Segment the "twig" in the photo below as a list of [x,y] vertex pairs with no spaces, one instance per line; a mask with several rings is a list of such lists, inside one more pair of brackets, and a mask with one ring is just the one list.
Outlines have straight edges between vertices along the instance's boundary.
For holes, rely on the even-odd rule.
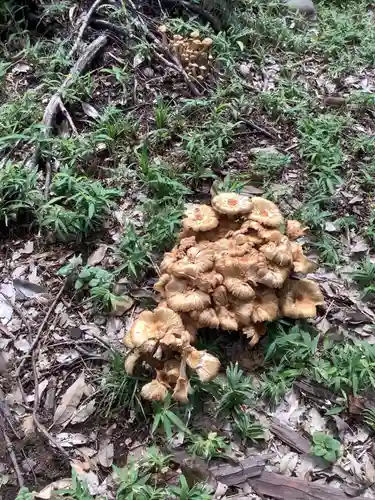
[[104,0],[95,0],[95,1],[87,12],[83,19],[82,23],[79,30],[76,40],[68,55],[69,58],[72,58],[76,51],[83,36],[85,30],[90,22],[90,20],[92,16],[97,8],[102,2]]
[[245,119],[240,119],[242,120],[238,123],[243,123],[254,129],[271,139],[276,140],[279,138],[275,134],[258,125],[253,121]]
[[[43,117],[42,125],[44,125],[44,135],[47,139],[51,135],[56,116],[60,107],[62,93],[72,86],[76,79],[86,68],[92,61],[99,51],[106,45],[108,38],[106,35],[102,35],[92,42],[76,62],[70,72],[54,95],[52,96],[45,109]],[[51,181],[51,168],[49,164],[45,186],[45,193],[48,194],[49,189],[49,185]],[[32,163],[34,166],[38,163],[40,155],[40,150],[38,147],[34,153]]]
[[3,425],[1,425],[5,443],[8,452],[14,468],[20,488],[24,486],[24,481],[22,473],[17,461],[17,460],[13,447],[12,443]]
[[41,335],[48,320],[65,288],[66,282],[65,280],[61,288],[54,301],[47,312],[44,318],[42,323],[39,328],[36,335],[27,352],[21,359],[17,368],[15,372],[15,378],[19,378],[21,371],[26,360],[34,350],[39,341]]
[[60,99],[59,103],[59,107],[69,123],[72,129],[74,135],[78,135],[78,132],[70,114],[63,103],[61,99]]

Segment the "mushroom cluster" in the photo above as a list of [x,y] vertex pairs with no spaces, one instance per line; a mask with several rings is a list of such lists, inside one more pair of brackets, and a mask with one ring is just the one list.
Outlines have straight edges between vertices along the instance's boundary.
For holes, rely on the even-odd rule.
[[213,42],[212,38],[201,38],[199,31],[193,31],[188,38],[182,36],[177,34],[173,35],[173,39],[169,41],[167,38],[167,27],[163,25],[159,27],[159,32],[162,33],[164,43],[168,43],[176,57],[178,58],[188,74],[199,80],[203,80],[209,71],[212,64],[213,58],[210,52]]
[[197,330],[207,328],[240,331],[249,339],[250,346],[255,346],[266,332],[266,323],[282,316],[293,318],[308,318],[316,315],[316,307],[324,303],[323,296],[317,284],[311,280],[291,278],[292,273],[306,274],[315,270],[315,264],[304,256],[302,246],[296,240],[307,231],[298,221],[292,220],[285,221],[277,206],[269,200],[258,197],[249,198],[235,193],[222,193],[213,197],[211,205],[191,204],[187,206],[178,243],[170,252],[166,253],[160,267],[161,275],[154,289],[161,294],[163,300],[154,312],[146,311],[141,314],[123,341],[132,350],[126,361],[126,371],[132,374],[135,364],[140,360],[145,361],[155,368],[157,374],[156,379],[142,388],[142,396],[148,399],[164,399],[171,388],[174,400],[187,401],[189,384],[186,372],[187,367],[196,371],[201,381],[208,381],[217,375],[221,363],[213,356],[193,347]]

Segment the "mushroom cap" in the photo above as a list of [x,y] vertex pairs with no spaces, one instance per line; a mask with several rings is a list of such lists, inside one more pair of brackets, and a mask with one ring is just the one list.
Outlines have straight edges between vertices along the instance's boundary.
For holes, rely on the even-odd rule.
[[273,242],[277,244],[281,243],[281,242],[284,237],[284,236],[279,230],[275,229],[260,228],[258,235],[267,243],[269,242]]
[[307,274],[313,272],[317,269],[317,264],[306,257],[303,253],[302,246],[295,242],[291,242],[292,253],[293,257],[293,268],[294,272],[299,273]]
[[245,302],[240,302],[236,304],[234,304],[234,310],[239,326],[246,326],[250,324],[254,308],[254,304],[252,300],[251,301]]
[[283,217],[277,206],[272,202],[264,198],[258,197],[253,197],[251,201],[253,205],[253,209],[249,215],[249,219],[260,223],[270,227],[279,227],[283,222]]
[[245,196],[234,193],[220,193],[212,198],[212,205],[215,211],[228,216],[234,216],[246,214],[250,213],[252,209],[252,204],[249,198]]
[[267,329],[264,323],[258,323],[256,324],[252,324],[245,328],[242,331],[245,336],[250,339],[248,344],[252,347],[256,345],[259,341],[261,336],[265,336]]
[[211,300],[209,295],[199,290],[192,290],[181,293],[176,293],[168,297],[167,298],[167,303],[169,307],[175,311],[182,312],[201,311],[207,307],[211,304]]
[[217,315],[220,322],[220,327],[225,330],[232,331],[237,331],[238,329],[238,322],[235,313],[224,306],[219,306],[215,308]]
[[201,382],[208,382],[216,377],[220,368],[220,361],[216,357],[205,351],[198,351],[197,349],[191,348],[190,352],[186,358],[187,365],[196,372]]
[[170,252],[165,252],[163,260],[160,265],[160,270],[162,274],[167,273],[167,272],[169,268],[173,263],[177,261],[177,253],[176,249],[174,249]]
[[302,227],[301,223],[299,221],[293,220],[287,220],[286,223],[286,233],[289,239],[291,240],[295,240],[300,237],[304,236],[305,232],[310,228],[306,227]]
[[130,349],[133,349],[135,347],[133,343],[132,344],[131,339],[129,333],[131,332],[129,332],[125,334],[122,341],[123,341],[123,344]]
[[292,264],[293,258],[291,245],[289,240],[284,236],[280,243],[270,242],[260,247],[259,251],[264,254],[267,259],[268,260],[280,266],[288,266]]
[[307,279],[295,280],[290,279],[285,284],[282,290],[280,290],[280,307],[283,315],[294,319],[301,318],[307,318],[316,316],[316,305],[324,305],[324,297],[317,283]]
[[177,381],[180,375],[180,371],[181,361],[180,361],[176,359],[170,359],[165,362],[163,370],[166,376],[166,380],[167,380],[169,384],[176,384]]
[[268,263],[259,267],[256,275],[256,279],[257,283],[262,284],[271,288],[281,288],[283,285],[289,274],[290,270],[288,267],[280,267],[272,263]]
[[225,286],[221,285],[215,289],[212,295],[212,297],[213,301],[216,306],[224,306],[228,304],[228,295],[227,290]]
[[190,37],[195,39],[200,37],[200,33],[199,30],[194,30],[194,31],[190,33]]
[[175,335],[181,335],[185,330],[181,317],[174,311],[168,308],[156,308],[154,311],[154,316],[157,328],[161,333],[160,337],[165,333],[171,333]]
[[166,385],[158,380],[155,379],[148,383],[143,386],[141,390],[141,397],[147,400],[154,401],[164,401],[168,393],[168,389]]
[[200,290],[206,293],[210,293],[219,286],[223,283],[224,279],[222,275],[215,272],[216,271],[210,271],[212,272],[200,274],[194,281],[194,285]]
[[224,285],[231,294],[236,298],[243,300],[249,300],[255,297],[255,293],[251,286],[244,282],[240,279],[236,278],[226,278],[224,281]]
[[212,46],[213,44],[213,39],[208,37],[207,37],[203,39],[201,43],[206,47],[207,47],[207,48]]
[[216,313],[214,309],[213,308],[209,308],[204,310],[199,314],[198,321],[200,327],[205,327],[215,329],[219,328],[220,323]]
[[188,204],[185,213],[185,217],[183,220],[183,226],[184,230],[191,230],[196,232],[212,230],[218,226],[219,220],[216,215],[214,211],[211,207],[207,205],[193,204]]
[[276,294],[273,290],[263,287],[265,288],[258,288],[256,296],[253,303],[252,322],[255,323],[270,321],[274,320],[278,317],[279,309],[278,302],[278,298]]
[[190,387],[189,381],[188,380],[186,376],[180,376],[177,380],[175,387],[173,391],[172,396],[173,399],[182,403],[188,403],[188,394]]
[[127,374],[132,375],[134,372],[135,367],[138,361],[141,357],[141,353],[138,350],[134,350],[127,355],[125,359],[124,365],[125,371]]
[[143,311],[138,318],[133,324],[126,339],[129,345],[136,347],[138,347],[147,341],[151,339],[155,339],[159,338],[159,333],[155,322],[154,315],[151,311]]

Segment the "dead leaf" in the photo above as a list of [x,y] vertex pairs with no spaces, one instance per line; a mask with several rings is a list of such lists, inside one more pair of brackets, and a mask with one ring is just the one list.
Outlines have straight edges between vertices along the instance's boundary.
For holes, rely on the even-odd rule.
[[298,461],[298,454],[294,452],[290,452],[285,455],[281,459],[279,467],[280,473],[284,475],[291,476],[295,469],[297,465]]
[[85,114],[90,117],[94,119],[98,118],[100,115],[98,111],[91,105],[87,103],[83,102],[82,103],[82,108]]
[[21,63],[17,63],[13,68],[11,72],[15,74],[24,73],[28,72],[30,70],[30,66],[26,64]]
[[147,299],[151,300],[156,303],[160,300],[158,298],[156,295],[153,291],[147,289],[139,288],[132,288],[130,291],[130,295],[135,298],[140,299]]
[[326,427],[326,422],[321,416],[317,409],[313,408],[309,411],[309,420],[308,424],[310,433],[311,434],[318,431],[324,431]]
[[81,433],[74,433],[76,434],[65,432],[63,432],[56,435],[56,439],[61,446],[66,448],[70,448],[76,446],[87,443],[89,440],[89,438]]
[[22,352],[26,353],[28,352],[30,348],[30,344],[25,338],[21,338],[14,342],[14,347],[18,350]]
[[33,434],[35,430],[34,424],[33,417],[32,415],[28,415],[21,421],[21,425],[22,429],[26,436]]
[[355,475],[359,478],[361,478],[362,474],[362,466],[355,458],[352,454],[348,453],[346,456],[350,463],[351,469]]
[[95,402],[96,404],[95,398],[88,403],[78,408],[77,412],[75,414],[71,420],[71,423],[74,424],[81,423],[85,421],[90,416],[94,413],[95,409]]
[[63,424],[70,420],[76,410],[77,407],[86,388],[85,377],[84,372],[82,372],[78,379],[70,386],[62,397],[60,405],[56,409],[54,417],[54,424],[57,425]]
[[352,254],[357,253],[361,253],[366,252],[369,250],[369,246],[368,244],[363,238],[359,238],[359,240],[351,247],[350,252]]
[[72,469],[74,469],[78,476],[80,480],[86,484],[88,488],[91,495],[96,496],[99,490],[99,479],[97,475],[92,471],[85,472],[82,466],[81,466],[75,461],[71,463]]
[[31,241],[26,242],[26,243],[22,249],[21,248],[20,253],[25,254],[31,254],[33,252],[34,248],[34,242],[30,240]]
[[94,266],[102,261],[107,251],[108,247],[107,245],[103,244],[102,244],[88,257],[87,264],[90,266]]
[[375,469],[373,464],[368,454],[366,452],[363,456],[364,470],[365,475],[369,483],[375,483]]
[[134,56],[133,63],[133,67],[135,68],[137,67],[144,62],[144,56],[138,53]]
[[335,226],[335,224],[329,221],[325,223],[325,230],[328,232],[336,232],[340,230]]
[[70,488],[72,484],[72,480],[69,478],[64,478],[66,479],[61,479],[52,483],[44,488],[38,493],[35,493],[35,498],[45,500],[49,500],[49,499],[53,498],[52,495],[54,491],[56,491]]
[[45,288],[26,280],[14,279],[13,281],[13,285],[16,291],[16,300],[23,301],[34,297],[40,294],[49,294]]
[[119,297],[112,301],[112,313],[116,316],[121,316],[131,308],[134,304],[134,300],[130,297],[126,295],[125,296]]
[[109,439],[104,439],[100,444],[99,450],[98,453],[98,459],[100,464],[104,467],[111,467],[111,466],[113,462],[114,452],[114,447],[113,443],[111,443]]

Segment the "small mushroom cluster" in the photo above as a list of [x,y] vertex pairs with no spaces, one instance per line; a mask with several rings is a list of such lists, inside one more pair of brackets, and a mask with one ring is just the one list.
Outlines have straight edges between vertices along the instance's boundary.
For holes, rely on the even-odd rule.
[[188,204],[178,244],[170,252],[166,253],[160,266],[161,275],[154,287],[164,299],[154,312],[146,311],[141,314],[125,338],[125,344],[133,349],[126,361],[126,372],[132,373],[136,362],[140,360],[146,361],[156,369],[157,378],[142,388],[142,396],[150,400],[163,399],[172,388],[174,399],[187,402],[189,385],[186,373],[186,367],[196,371],[201,381],[208,381],[217,375],[220,364],[215,357],[203,351],[196,350],[193,346],[198,328],[208,328],[241,331],[249,340],[249,345],[254,346],[266,332],[266,323],[282,316],[293,318],[308,318],[316,315],[316,307],[324,303],[323,296],[317,284],[309,279],[291,279],[291,273],[307,274],[315,269],[315,264],[304,256],[301,244],[295,241],[307,231],[298,221],[292,220],[285,221],[277,206],[271,201],[258,197],[249,198],[235,193],[222,193],[213,197],[211,205]]
[[178,34],[173,35],[173,39],[170,41],[167,40],[166,35],[167,30],[166,26],[160,26],[159,29],[163,36],[164,42],[168,42],[173,52],[180,61],[188,74],[199,80],[203,80],[208,73],[212,64],[213,58],[210,52],[213,42],[212,38],[205,38],[201,39],[199,31],[193,31],[188,39]]

